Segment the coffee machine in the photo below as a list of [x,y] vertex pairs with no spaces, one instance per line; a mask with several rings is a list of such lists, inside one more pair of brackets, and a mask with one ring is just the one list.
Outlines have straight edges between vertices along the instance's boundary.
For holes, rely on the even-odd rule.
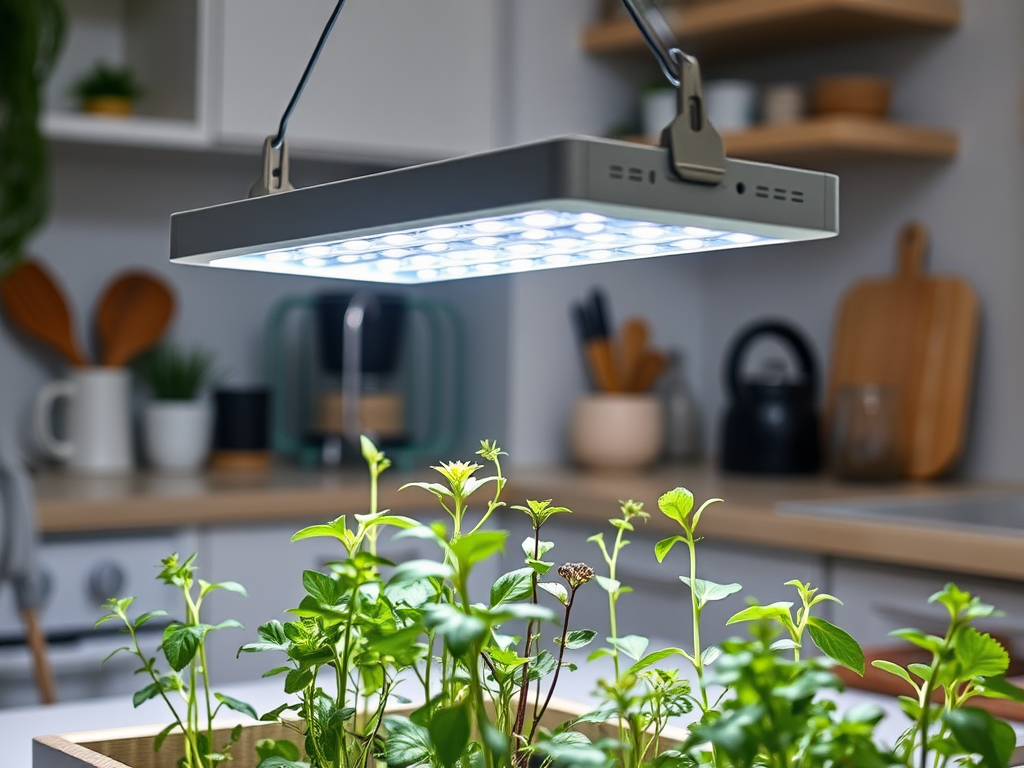
[[363,291],[353,294],[331,293],[284,298],[271,310],[266,323],[265,340],[266,379],[272,394],[271,445],[276,454],[296,460],[304,467],[335,466],[359,457],[358,436],[364,433],[385,449],[399,467],[409,469],[421,458],[435,458],[450,451],[461,430],[464,334],[461,319],[455,309],[445,302],[404,295],[382,294]]

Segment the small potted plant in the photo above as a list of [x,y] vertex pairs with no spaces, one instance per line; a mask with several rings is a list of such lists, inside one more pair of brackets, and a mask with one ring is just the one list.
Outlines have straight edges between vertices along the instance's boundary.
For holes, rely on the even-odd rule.
[[76,82],[72,90],[73,95],[79,100],[82,110],[87,113],[115,117],[127,117],[133,113],[135,102],[143,95],[144,91],[129,68],[112,66],[100,61],[96,66]]
[[195,471],[202,467],[209,453],[211,438],[211,408],[209,402],[202,397],[203,391],[213,380],[213,355],[201,348],[187,349],[168,344],[156,348],[139,360],[138,367],[139,373],[151,391],[153,398],[146,406],[144,413],[144,441],[148,460],[157,469],[172,471]]

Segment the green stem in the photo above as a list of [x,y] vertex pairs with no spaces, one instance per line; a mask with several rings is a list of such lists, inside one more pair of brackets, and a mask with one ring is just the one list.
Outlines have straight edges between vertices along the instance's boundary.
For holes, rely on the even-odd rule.
[[554,693],[558,680],[564,655],[569,625],[570,614],[576,592],[576,588],[572,588],[566,606],[558,658],[551,685],[544,703],[540,710],[536,715],[532,724],[530,738],[530,742],[537,732],[540,721],[543,717],[549,705]]
[[696,671],[698,687],[701,695],[702,708],[705,713],[709,710],[709,703],[706,689],[704,683],[704,663],[702,657],[703,651],[701,646],[700,627],[701,609],[695,588],[696,584],[696,560],[695,541],[691,530],[687,530],[686,542],[689,553],[689,573],[693,626],[692,630],[693,636],[694,666]]

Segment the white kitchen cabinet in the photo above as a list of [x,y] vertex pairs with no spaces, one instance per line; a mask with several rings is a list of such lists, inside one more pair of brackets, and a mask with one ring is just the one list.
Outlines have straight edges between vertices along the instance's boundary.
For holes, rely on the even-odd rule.
[[1024,648],[1024,591],[1018,583],[955,575],[869,563],[840,560],[831,565],[831,588],[834,594],[843,600],[844,606],[835,608],[835,620],[864,646],[900,644],[888,634],[894,630],[911,626],[942,636],[948,625],[948,614],[942,605],[928,603],[928,598],[950,581],[1004,611],[1007,615],[978,622],[985,630],[1007,636],[1019,650]]
[[[212,40],[210,25],[212,0],[78,0],[66,4],[67,32],[64,46],[46,91],[47,110],[43,118],[43,130],[50,139],[80,142],[163,147],[202,148],[210,145],[208,89]],[[99,63],[129,67],[145,91],[132,117],[122,118],[99,117],[82,113],[72,94],[73,85]]]
[[[293,149],[356,156],[414,160],[443,157],[486,149],[495,145],[499,107],[499,0],[348,0],[290,123],[287,136]],[[257,145],[273,133],[335,3],[330,0],[223,0],[220,96],[220,140],[229,143]]]

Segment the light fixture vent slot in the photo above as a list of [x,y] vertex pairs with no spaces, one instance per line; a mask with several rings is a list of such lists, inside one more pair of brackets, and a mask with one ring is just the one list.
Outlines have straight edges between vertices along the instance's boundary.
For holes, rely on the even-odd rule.
[[629,181],[635,181],[640,182],[644,181],[645,175],[644,170],[639,168],[633,167],[628,168],[629,176]]
[[619,165],[609,165],[609,174],[612,179],[624,179],[624,170],[623,166]]
[[770,197],[770,188],[766,186],[762,185],[757,185],[755,192],[757,197],[766,199]]

